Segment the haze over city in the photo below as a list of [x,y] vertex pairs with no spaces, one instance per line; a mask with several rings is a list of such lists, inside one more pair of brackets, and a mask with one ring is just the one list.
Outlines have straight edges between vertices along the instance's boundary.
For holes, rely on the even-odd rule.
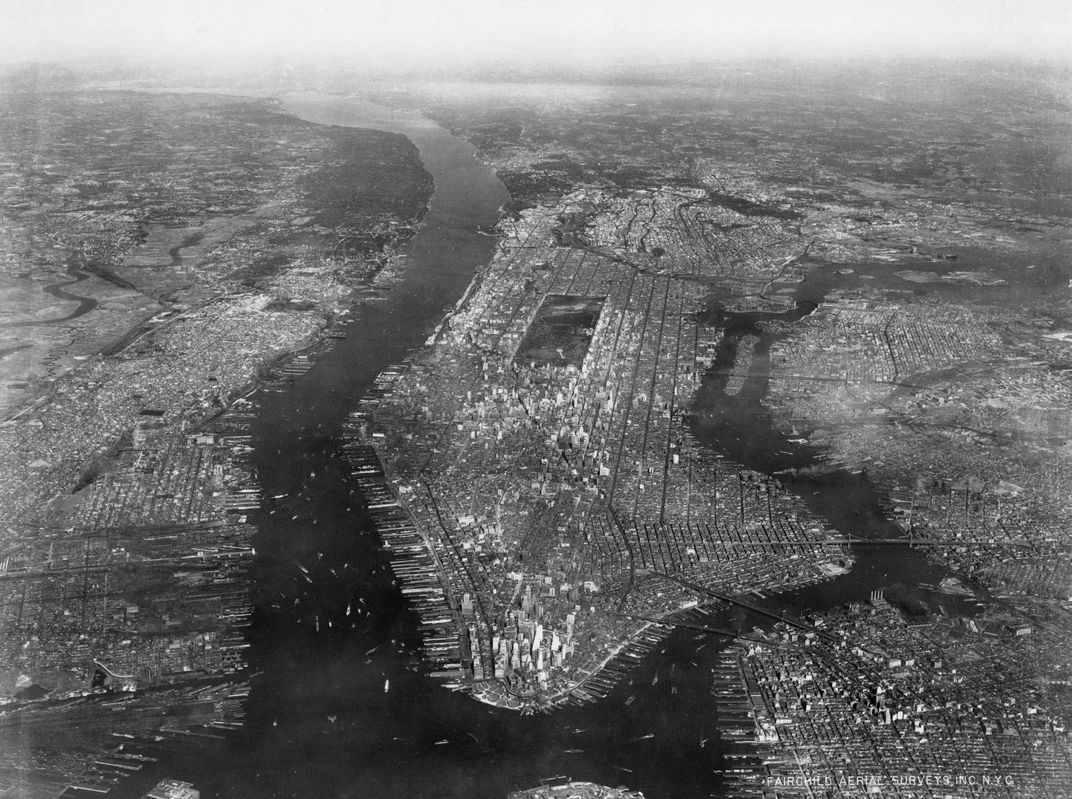
[[293,0],[252,3],[239,0],[193,0],[183,2],[8,0],[0,11],[0,58],[4,61],[49,60],[122,55],[162,60],[236,57],[340,59],[349,63],[454,66],[505,60],[513,64],[571,62],[581,65],[639,58],[664,62],[752,57],[805,58],[871,56],[955,57],[1010,56],[1031,59],[1065,59],[1072,27],[1072,6],[1061,0],[1022,3],[1000,0],[937,2],[921,0],[894,3],[871,0],[850,3],[780,0],[739,3],[699,0],[654,4],[640,0],[596,0],[584,3],[562,0],[526,1],[458,0],[454,2]]

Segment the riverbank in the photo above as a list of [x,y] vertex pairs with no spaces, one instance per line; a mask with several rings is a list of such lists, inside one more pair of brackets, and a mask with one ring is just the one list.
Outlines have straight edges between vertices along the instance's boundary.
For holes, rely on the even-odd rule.
[[[0,427],[0,513],[6,526],[2,543],[0,696],[32,702],[21,713],[44,713],[61,698],[83,697],[89,718],[103,711],[99,691],[139,691],[203,678],[235,684],[233,675],[248,672],[246,632],[254,609],[249,594],[254,531],[246,519],[262,500],[249,462],[248,399],[270,379],[277,380],[339,334],[335,319],[349,310],[358,289],[372,286],[385,261],[411,237],[432,187],[412,144],[395,134],[331,129],[300,121],[252,100],[95,93],[94,103],[172,110],[168,125],[203,127],[189,134],[213,139],[193,155],[174,157],[173,172],[191,168],[187,160],[209,161],[208,173],[232,170],[228,197],[254,206],[228,205],[193,181],[170,208],[186,225],[164,264],[140,257],[141,249],[119,236],[105,252],[87,239],[77,251],[115,266],[144,292],[164,291],[169,312],[153,301],[150,319],[118,337],[119,345],[75,359],[71,369],[53,376],[34,401]],[[23,737],[17,725],[4,725],[5,768],[23,774],[31,759],[59,757],[40,726],[27,721]],[[230,113],[275,133],[270,153],[251,149],[234,172],[226,136],[211,137],[204,128],[231,124]],[[65,335],[107,319],[129,319],[114,302],[64,321]],[[150,154],[137,151],[118,168],[134,192]],[[97,169],[95,145],[68,149],[87,163],[59,163],[73,172]],[[181,688],[156,694],[176,714],[188,703]],[[103,239],[126,218],[104,211],[95,235]],[[150,214],[144,229],[156,231],[151,247],[172,241]],[[66,98],[48,113],[80,115],[78,99]],[[384,205],[381,183],[394,173],[398,196]],[[47,229],[61,209],[46,208],[32,223]],[[306,148],[284,165],[272,163],[292,145]],[[192,727],[218,720],[191,713]],[[210,207],[178,208],[191,197]],[[134,127],[160,121],[151,114],[132,123]],[[353,171],[368,161],[373,165],[359,179]],[[304,172],[311,184],[301,186],[294,174]],[[63,769],[79,767],[73,752]],[[228,710],[226,726],[242,717]],[[90,132],[99,118],[81,120]]]

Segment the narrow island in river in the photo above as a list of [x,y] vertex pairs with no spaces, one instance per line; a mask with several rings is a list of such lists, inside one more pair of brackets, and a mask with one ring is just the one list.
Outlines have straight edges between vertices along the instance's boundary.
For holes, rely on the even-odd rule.
[[353,416],[354,432],[373,445],[384,462],[389,486],[414,524],[380,525],[405,593],[430,603],[428,615],[461,635],[433,653],[445,675],[451,670],[480,700],[524,711],[597,699],[689,610],[723,600],[748,608],[748,593],[800,587],[844,572],[852,559],[845,539],[775,481],[751,472],[695,439],[690,429],[692,404],[722,329],[705,323],[703,311],[713,284],[772,280],[805,249],[801,238],[775,218],[737,234],[736,249],[749,254],[732,264],[713,250],[728,244],[690,233],[710,219],[729,225],[741,217],[693,191],[655,190],[621,195],[582,189],[555,207],[530,209],[501,225],[504,235],[497,254],[424,348],[380,383],[383,396]]

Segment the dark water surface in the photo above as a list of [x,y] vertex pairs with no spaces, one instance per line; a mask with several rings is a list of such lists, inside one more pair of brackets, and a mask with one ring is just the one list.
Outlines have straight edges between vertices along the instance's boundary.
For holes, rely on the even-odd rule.
[[[771,347],[786,334],[772,332],[759,324],[765,321],[796,321],[812,313],[842,276],[827,266],[815,264],[804,281],[795,285],[795,308],[782,312],[726,312],[715,297],[711,298],[703,321],[726,329],[713,362],[693,403],[692,432],[700,442],[751,470],[776,475],[783,486],[798,495],[811,513],[827,522],[836,530],[855,539],[888,539],[902,537],[902,531],[887,518],[880,503],[881,494],[864,473],[851,473],[841,468],[823,468],[814,473],[811,468],[823,465],[822,451],[775,425],[761,402],[767,391]],[[906,546],[853,546],[854,563],[848,574],[815,585],[771,595],[763,605],[793,615],[833,608],[850,602],[868,600],[871,591],[896,585],[911,590],[920,582],[938,582],[947,572],[929,561],[923,552]],[[757,337],[747,379],[739,392],[728,396],[723,391],[735,360],[739,340],[748,334]]]
[[[530,718],[492,708],[440,687],[417,671],[419,638],[341,455],[340,427],[379,372],[419,346],[467,286],[475,269],[491,260],[497,240],[479,232],[492,226],[509,197],[497,177],[475,159],[473,148],[419,116],[392,112],[356,99],[305,95],[286,98],[287,109],[312,122],[384,129],[405,134],[416,144],[436,187],[428,215],[410,245],[408,272],[384,301],[356,307],[343,339],[313,368],[280,392],[260,391],[253,435],[256,463],[265,500],[257,522],[253,620],[248,655],[254,674],[245,727],[219,743],[170,755],[158,765],[164,775],[194,781],[206,797],[498,797],[558,775],[641,789],[649,799],[718,796],[722,755],[714,738],[715,705],[709,671],[721,639],[681,628],[603,702]],[[815,464],[816,450],[789,442],[760,407],[772,334],[753,328],[760,316],[727,314],[713,307],[711,322],[728,326],[723,355],[710,371],[696,400],[694,431],[701,441],[747,467],[766,472]],[[901,547],[860,547],[852,573],[824,584],[766,600],[770,608],[820,609],[867,597],[873,587],[937,577],[916,552]],[[812,510],[852,536],[891,537],[897,533],[881,514],[876,493],[863,476],[834,473],[820,483],[794,485]],[[735,398],[722,393],[737,341],[748,332],[759,336],[749,380]],[[799,302],[816,302],[826,289],[813,281],[800,285]]]
[[[78,253],[72,253],[66,260],[67,274],[75,278],[61,283],[50,284],[42,287],[41,291],[61,301],[71,301],[79,303],[75,309],[62,316],[48,319],[31,319],[22,321],[0,323],[0,328],[31,327],[42,326],[71,321],[88,313],[99,306],[99,300],[66,291],[65,289],[89,278],[90,274],[80,268],[83,264],[83,257]],[[19,349],[28,347],[33,345],[27,345]]]

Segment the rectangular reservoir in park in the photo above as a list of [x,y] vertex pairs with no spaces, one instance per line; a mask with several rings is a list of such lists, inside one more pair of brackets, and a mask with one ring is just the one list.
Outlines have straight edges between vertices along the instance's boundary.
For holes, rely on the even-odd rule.
[[526,332],[515,357],[515,363],[522,365],[581,366],[588,349],[606,298],[558,294],[546,296]]

